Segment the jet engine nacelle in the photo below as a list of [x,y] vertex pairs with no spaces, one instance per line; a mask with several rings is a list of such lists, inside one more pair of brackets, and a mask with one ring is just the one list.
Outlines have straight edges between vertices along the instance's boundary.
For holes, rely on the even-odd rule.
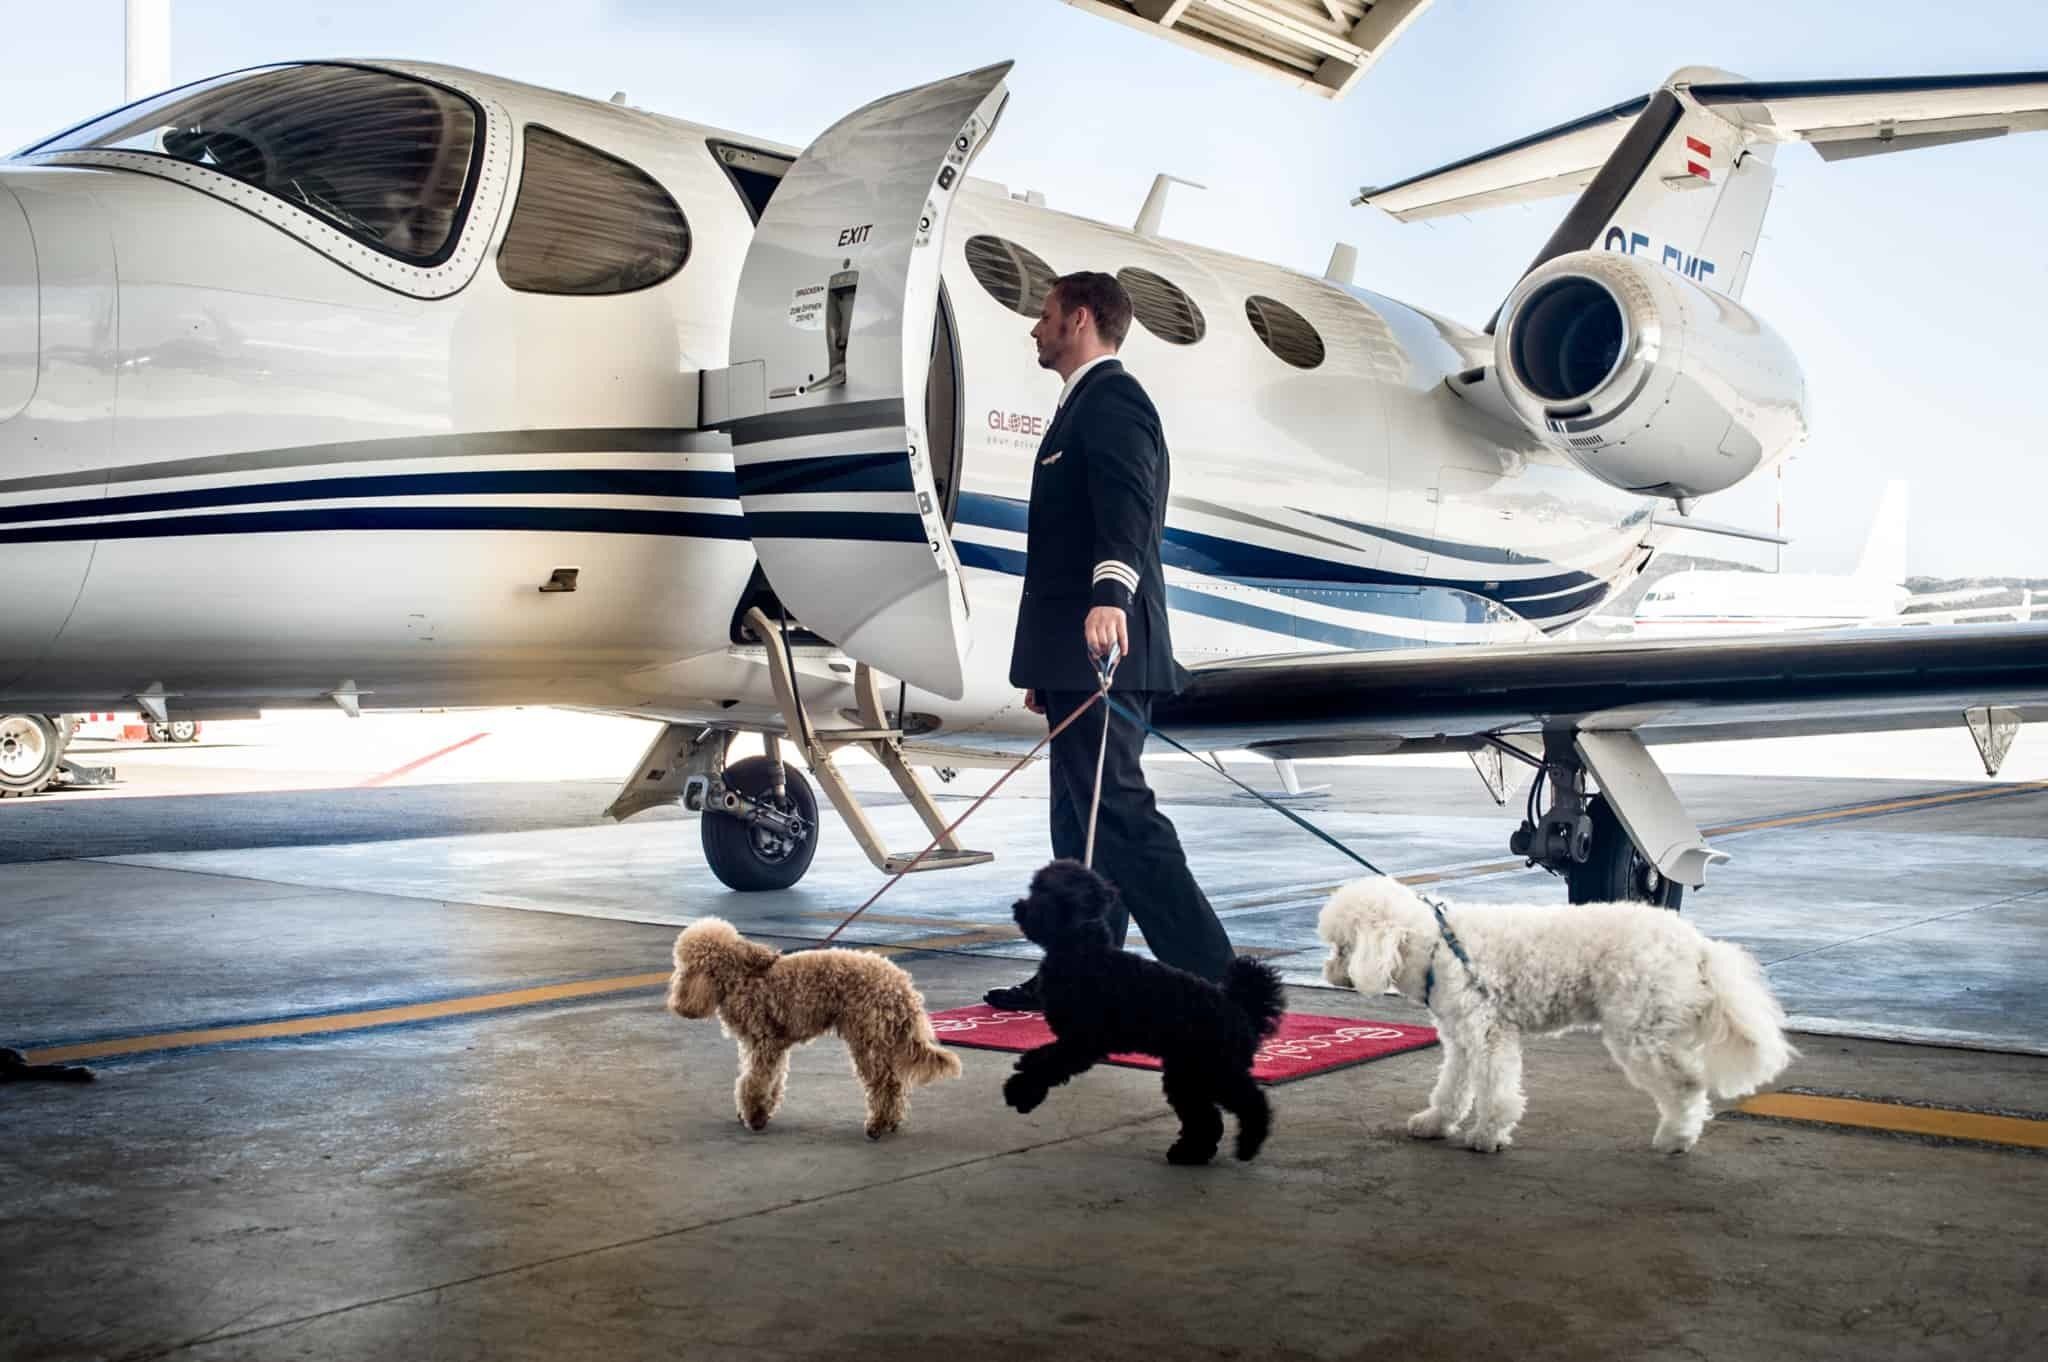
[[1592,475],[1619,489],[1687,499],[1728,488],[1781,454],[1806,433],[1803,372],[1782,340],[1740,304],[1668,268],[1624,254],[1584,250],[1551,260],[1522,280],[1504,305],[1495,338],[1495,373],[1516,416],[1536,435]]

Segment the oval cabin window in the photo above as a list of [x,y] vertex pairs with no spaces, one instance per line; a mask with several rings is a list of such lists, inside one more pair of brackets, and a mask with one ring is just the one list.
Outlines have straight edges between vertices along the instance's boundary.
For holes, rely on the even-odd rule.
[[1056,280],[1056,274],[1043,259],[1019,244],[990,235],[976,235],[967,239],[964,250],[970,271],[985,290],[1005,308],[1034,320],[1038,318],[1045,297]]
[[1135,319],[1149,332],[1161,340],[1180,345],[1194,344],[1205,336],[1206,322],[1198,306],[1183,290],[1157,273],[1129,266],[1115,275],[1131,297]]
[[1312,369],[1323,363],[1326,353],[1322,339],[1312,324],[1298,312],[1276,299],[1254,295],[1246,299],[1245,308],[1248,321],[1261,342],[1278,358],[1297,368]]
[[670,278],[684,266],[691,248],[691,233],[681,209],[661,186],[635,166],[541,126],[531,125],[525,131],[525,159],[512,218],[497,259],[500,275],[510,288],[528,292],[582,296],[619,294],[646,288]]

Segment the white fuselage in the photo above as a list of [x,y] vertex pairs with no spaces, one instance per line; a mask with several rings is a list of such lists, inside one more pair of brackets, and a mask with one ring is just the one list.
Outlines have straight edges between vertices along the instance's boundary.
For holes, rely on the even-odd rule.
[[[709,147],[716,130],[446,68],[395,66],[460,88],[487,112],[493,150],[446,266],[380,279],[344,266],[346,249],[149,167],[90,152],[0,162],[0,709],[112,709],[155,687],[193,717],[316,702],[352,681],[367,708],[558,703],[752,727],[778,724],[759,650],[733,644],[733,615],[757,562],[733,488],[729,439],[699,425],[697,372],[726,364],[733,298],[753,219]],[[1176,346],[1135,326],[1121,356],[1159,405],[1174,464],[1167,562],[1176,650],[1185,663],[1297,650],[1499,641],[1569,626],[1648,560],[1649,501],[1608,488],[1447,392],[1443,380],[1489,354],[1490,339],[1387,299],[1299,273],[1036,208],[977,183],[955,203],[942,272],[957,328],[962,444],[953,530],[974,621],[967,693],[958,703],[912,691],[911,705],[963,740],[1038,727],[1006,682],[1031,462],[1060,381],[1036,366],[1028,319],[998,302],[969,269],[964,243],[984,235],[1026,247],[1056,270],[1142,268],[1178,284],[1205,316],[1203,339]],[[540,124],[641,168],[682,206],[692,237],[687,265],[657,286],[609,297],[552,296],[512,290],[495,265],[522,173],[521,130]],[[1277,298],[1314,324],[1328,352],[1315,369],[1293,368],[1262,345],[1245,312],[1251,296]],[[819,648],[800,657],[808,701],[821,711],[850,704],[845,660]],[[558,567],[580,570],[575,592],[538,591]]]

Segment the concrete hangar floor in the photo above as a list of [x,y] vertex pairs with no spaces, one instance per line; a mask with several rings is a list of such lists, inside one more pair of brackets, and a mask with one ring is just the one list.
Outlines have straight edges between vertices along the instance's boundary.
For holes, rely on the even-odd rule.
[[[675,925],[710,911],[785,946],[818,939],[878,881],[836,824],[798,889],[741,898],[710,878],[687,817],[664,810],[615,826],[598,816],[649,734],[633,721],[522,711],[209,725],[194,745],[79,744],[73,755],[116,765],[120,782],[0,806],[0,1045],[94,1064],[98,1082],[0,1086],[0,1357],[1467,1358],[1483,1348],[1553,1358],[2042,1357],[2048,1347],[2048,755],[2024,732],[1998,782],[1984,781],[1964,733],[1732,746],[1668,754],[1679,792],[1733,859],[1683,911],[1764,959],[1804,1051],[1770,1096],[1722,1113],[1685,1159],[1649,1150],[1654,1114],[1586,1034],[1528,1044],[1529,1107],[1512,1150],[1491,1159],[1406,1138],[1439,1061],[1427,1048],[1272,1089],[1276,1133],[1257,1162],[1178,1170],[1158,1157],[1173,1128],[1152,1073],[1098,1067],[1022,1118],[1001,1103],[1004,1055],[964,1050],[964,1078],[918,1092],[906,1130],[874,1145],[860,1137],[860,1096],[836,1040],[798,1051],[783,1113],[759,1136],[732,1119],[733,1043],[659,1006]],[[1417,1007],[1320,988],[1314,914],[1348,865],[1192,763],[1157,760],[1153,776],[1235,941],[1284,970],[1298,1011],[1419,1023]],[[1562,896],[1500,851],[1513,820],[1458,763],[1360,761],[1303,766],[1309,816],[1455,901]],[[933,1010],[962,1006],[1030,969],[1006,909],[1043,850],[1043,782],[1021,776],[968,825],[995,865],[905,880],[849,936],[910,968]],[[909,843],[915,819],[877,795],[877,822]],[[965,800],[987,777],[969,771],[941,797]],[[1271,768],[1246,760],[1232,770],[1266,786]]]

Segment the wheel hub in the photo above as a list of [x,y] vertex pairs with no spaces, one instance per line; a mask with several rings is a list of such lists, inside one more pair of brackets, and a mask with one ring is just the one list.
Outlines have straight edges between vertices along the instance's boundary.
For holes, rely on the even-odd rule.
[[751,840],[756,853],[764,862],[778,862],[795,853],[809,835],[809,827],[792,800],[762,796],[756,798],[756,804],[763,809],[772,810],[778,815],[779,828],[766,820],[755,820],[750,823]]
[[43,766],[47,753],[46,738],[41,727],[32,720],[18,716],[0,719],[0,772],[10,777],[25,779],[34,775]]

